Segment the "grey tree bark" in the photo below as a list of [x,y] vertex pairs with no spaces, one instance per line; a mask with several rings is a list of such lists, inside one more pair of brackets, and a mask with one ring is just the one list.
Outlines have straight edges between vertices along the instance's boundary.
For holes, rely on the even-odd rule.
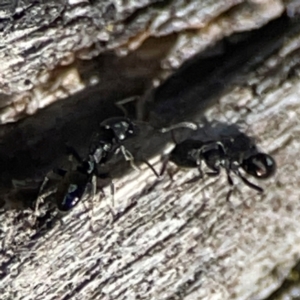
[[[299,205],[299,150],[300,84],[299,71],[300,23],[296,20],[299,9],[298,1],[179,1],[86,1],[62,0],[39,2],[20,0],[0,4],[1,32],[1,73],[0,77],[1,101],[0,188],[4,206],[1,212],[0,285],[1,299],[264,299],[280,286],[300,257]],[[171,139],[170,135],[159,133],[158,129],[183,120],[201,121],[205,117],[211,125],[216,120],[223,130],[235,123],[248,135],[255,137],[259,147],[276,158],[278,172],[272,179],[258,183],[266,191],[261,195],[242,184],[239,178],[234,178],[236,187],[229,203],[225,199],[229,188],[225,174],[215,178],[206,178],[193,184],[184,183],[198,174],[196,170],[180,170],[170,163],[168,168],[174,180],[166,176],[160,181],[142,163],[140,172],[131,169],[119,158],[108,167],[114,177],[116,193],[113,205],[107,189],[105,197],[98,196],[80,204],[51,229],[41,232],[31,226],[33,212],[27,206],[46,173],[67,161],[64,149],[66,143],[73,144],[82,154],[101,120],[111,115],[120,114],[114,102],[133,95],[141,95],[137,113],[149,124],[140,123],[143,129],[140,137],[129,143],[128,147],[138,162],[148,158],[157,170],[161,169],[160,155]],[[12,181],[22,184],[23,193],[14,193]],[[205,134],[217,134],[218,125]]]

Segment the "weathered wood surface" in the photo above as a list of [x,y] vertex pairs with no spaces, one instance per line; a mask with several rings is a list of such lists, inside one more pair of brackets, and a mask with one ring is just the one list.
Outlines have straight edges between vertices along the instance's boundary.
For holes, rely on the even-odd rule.
[[[152,59],[148,66],[150,70],[141,74],[151,80],[157,77],[165,76],[187,59],[211,45],[216,41],[233,33],[258,28],[282,14],[285,6],[289,7],[289,0],[285,3],[279,0],[259,1],[232,0],[194,1],[173,0],[169,1],[146,0],[142,1],[118,1],[106,0],[86,1],[82,0],[76,1],[52,0],[41,2],[26,0],[9,2],[5,1],[0,7],[0,51],[1,63],[0,70],[1,114],[1,123],[13,121],[27,114],[31,115],[39,109],[59,99],[65,98],[99,81],[101,86],[102,74],[97,68],[101,67],[94,61],[92,65],[86,61],[102,53],[114,52],[124,55],[137,49],[145,41],[154,40],[154,47],[146,47],[146,51],[139,57],[140,61]],[[138,75],[143,69],[139,68],[129,76]],[[159,68],[153,69],[152,65],[156,60]],[[118,74],[118,69],[111,69],[109,72]],[[12,101],[15,105],[11,106]]]
[[[173,182],[167,176],[159,182],[148,169],[144,168],[142,172],[133,171],[115,181],[117,192],[113,209],[119,218],[111,219],[111,197],[92,200],[81,204],[65,217],[63,225],[57,224],[54,229],[36,239],[32,239],[34,232],[27,223],[25,216],[13,210],[4,211],[1,215],[1,277],[0,290],[2,299],[262,299],[276,289],[300,256],[299,204],[299,128],[300,106],[299,52],[300,38],[299,24],[294,23],[280,31],[274,22],[278,39],[265,40],[265,44],[246,53],[234,68],[232,57],[226,53],[215,60],[218,68],[212,68],[214,59],[203,69],[208,72],[197,82],[186,82],[185,67],[169,82],[184,89],[183,103],[163,92],[168,86],[147,95],[151,101],[155,115],[149,117],[153,126],[163,102],[195,107],[197,104],[194,99],[215,104],[204,113],[208,119],[240,124],[245,132],[256,137],[259,146],[266,152],[274,155],[278,165],[278,172],[274,178],[260,183],[266,190],[262,196],[242,185],[236,177],[237,190],[228,204],[225,199],[228,188],[225,176],[203,180],[197,184],[183,185],[197,172],[177,170]],[[52,107],[29,119],[24,120],[18,124],[2,126],[1,164],[5,167],[0,172],[4,182],[31,177],[39,170],[37,177],[60,161],[59,155],[67,138],[78,131],[78,136],[70,138],[74,144],[86,143],[82,140],[91,123],[96,128],[98,115],[91,118],[91,109],[98,96],[93,89],[81,115],[71,109],[81,103],[88,91],[63,104],[60,110]],[[113,72],[107,78],[104,85],[95,87],[96,92],[111,100],[116,89],[120,87],[122,97],[143,90],[155,76],[156,72],[146,74],[139,87],[134,90],[134,77],[127,91],[124,85],[131,81],[123,78],[117,82]],[[145,153],[157,140],[166,139],[150,131],[151,138],[138,141],[132,146],[134,154]],[[10,92],[15,92],[14,87],[19,86],[17,71],[15,80],[8,79]],[[161,165],[157,156],[152,161],[158,170]],[[174,120],[167,114],[161,117],[167,123]],[[265,5],[275,4],[282,3],[276,1],[265,1]],[[204,93],[205,89],[216,89],[215,93]],[[104,107],[100,106],[93,111],[94,116]],[[75,123],[85,124],[81,131]],[[111,59],[118,67],[120,59]]]

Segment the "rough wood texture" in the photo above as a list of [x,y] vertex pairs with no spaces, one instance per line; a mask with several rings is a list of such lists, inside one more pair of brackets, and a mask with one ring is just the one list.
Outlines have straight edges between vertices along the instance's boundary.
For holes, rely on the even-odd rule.
[[[91,59],[100,54],[113,51],[123,56],[135,50],[151,37],[159,40],[155,47],[149,47],[141,58],[146,60],[150,56],[159,63],[161,73],[148,73],[148,78],[153,79],[166,75],[196,53],[203,50],[218,40],[233,33],[258,28],[280,15],[284,10],[284,5],[281,0],[257,1],[234,0],[192,1],[175,0],[163,1],[152,0],[140,1],[69,1],[55,0],[40,2],[22,0],[13,2],[14,6],[4,3],[0,9],[3,18],[0,23],[0,55],[1,59],[0,76],[1,108],[2,123],[14,121],[27,114],[31,114],[55,101],[66,97],[102,80],[102,73],[97,72],[96,63],[94,73],[77,67],[83,60]],[[167,47],[162,47],[168,36]]]
[[[185,181],[193,177],[197,172],[178,170],[170,164],[176,172],[173,182],[166,176],[158,182],[149,169],[143,168],[142,172],[133,171],[115,181],[117,192],[113,209],[116,217],[112,219],[110,197],[92,200],[82,203],[63,219],[64,224],[58,224],[44,235],[35,232],[26,221],[31,212],[6,210],[1,213],[1,281],[0,290],[2,299],[263,299],[278,287],[296,261],[300,259],[299,250],[300,237],[299,222],[300,207],[298,186],[300,179],[298,154],[299,150],[300,87],[299,70],[300,25],[283,18],[251,37],[246,37],[245,42],[221,51],[220,56],[192,61],[184,66],[160,88],[146,95],[143,105],[151,108],[152,115],[147,116],[154,127],[160,119],[162,126],[193,114],[190,108],[202,114],[202,107],[215,104],[204,113],[208,119],[226,123],[239,123],[246,133],[255,137],[261,149],[275,156],[278,166],[276,177],[259,184],[266,189],[264,195],[258,195],[235,178],[237,188],[230,203],[226,202],[227,185],[226,176],[205,179],[196,184],[184,185]],[[115,111],[112,107],[102,110],[111,105],[116,90],[121,89],[121,97],[143,90],[157,74],[155,66],[152,73],[146,73],[138,88],[134,86],[135,78],[129,76],[132,69],[128,66],[129,75],[117,80],[114,72],[109,73],[103,84],[74,96],[64,103],[52,106],[34,116],[16,124],[1,126],[1,180],[4,190],[11,179],[39,178],[62,160],[64,142],[70,137],[72,142],[84,148],[89,132],[97,128],[98,120]],[[140,159],[139,155],[151,156],[149,148],[157,144],[159,149],[167,137],[152,130],[140,140],[132,142],[132,152]],[[133,2],[133,9],[127,8],[125,1],[119,4],[119,15],[125,16],[156,1]],[[17,70],[8,81],[10,92],[15,92],[19,74]],[[180,104],[184,116],[171,114],[163,110]],[[102,62],[108,58],[118,66],[123,61],[108,54]],[[261,5],[278,5],[278,1],[255,1]],[[97,106],[99,93],[108,103]],[[69,5],[76,3],[88,7],[85,1],[68,1]],[[158,170],[161,164],[156,156],[152,161]],[[289,6],[290,14],[295,13],[294,6]],[[28,6],[28,12],[37,5]],[[102,70],[112,69],[110,64]],[[248,6],[256,2],[245,2]],[[168,1],[169,6],[176,2]],[[21,62],[19,70],[23,71]],[[34,78],[33,73],[27,76]]]

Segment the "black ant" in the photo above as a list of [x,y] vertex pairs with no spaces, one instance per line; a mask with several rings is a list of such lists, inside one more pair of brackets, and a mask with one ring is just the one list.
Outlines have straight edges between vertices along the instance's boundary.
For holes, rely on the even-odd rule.
[[[83,160],[79,155],[76,150],[71,147],[67,147],[67,151],[71,158],[71,164],[69,170],[59,169],[55,169],[49,177],[46,177],[40,189],[40,194],[43,192],[46,185],[49,180],[55,177],[59,176],[59,182],[55,190],[50,191],[55,194],[57,208],[62,212],[66,212],[70,210],[75,206],[86,196],[91,195],[91,193],[94,189],[93,177],[102,178],[109,178],[107,174],[100,175],[93,160],[89,159]],[[76,161],[77,165],[74,169],[73,157]]]
[[112,117],[101,122],[100,126],[100,130],[94,136],[89,148],[89,154],[91,159],[97,164],[102,164],[106,162],[114,155],[119,151],[121,151],[126,160],[131,162],[133,166],[133,157],[123,144],[124,141],[139,134],[139,127],[132,121],[126,117]]
[[[224,137],[217,140],[206,141],[189,139],[177,144],[168,157],[168,160],[181,167],[188,168],[198,168],[200,175],[191,180],[194,181],[203,177],[202,162],[204,162],[210,171],[206,173],[209,176],[219,176],[222,167],[226,172],[229,185],[233,187],[233,181],[231,177],[231,173],[236,175],[249,187],[261,193],[263,189],[251,182],[243,176],[240,170],[241,168],[246,173],[258,179],[265,179],[270,177],[276,172],[276,162],[270,155],[259,152],[251,138],[240,132],[239,134],[234,137]],[[229,200],[232,190],[230,190],[227,196],[227,200]],[[162,174],[166,166],[167,160],[163,166],[161,173]]]
[[[131,165],[134,166],[133,157],[129,151],[124,147],[123,142],[128,139],[138,134],[139,130],[136,124],[126,117],[114,117],[104,120],[100,125],[100,130],[94,136],[89,148],[88,158],[83,160],[74,148],[70,147],[67,147],[68,154],[77,161],[77,165],[74,170],[73,164],[69,170],[56,169],[51,172],[60,176],[60,181],[54,194],[55,194],[57,207],[60,211],[66,212],[70,210],[75,206],[86,196],[90,195],[93,190],[95,193],[95,183],[93,182],[93,178],[107,180],[110,182],[112,196],[114,193],[113,183],[109,174],[99,174],[97,166],[105,163],[120,150],[126,159],[130,161]],[[40,189],[40,194],[44,191],[44,187],[49,180],[50,179],[46,177]]]

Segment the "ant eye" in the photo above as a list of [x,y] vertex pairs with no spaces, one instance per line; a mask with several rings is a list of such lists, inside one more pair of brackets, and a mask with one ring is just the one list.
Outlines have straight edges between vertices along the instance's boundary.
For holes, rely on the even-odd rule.
[[242,164],[242,168],[249,174],[255,177],[260,179],[264,179],[268,178],[274,174],[276,170],[276,163],[274,159],[269,155],[263,153],[259,153],[257,154],[252,156],[247,159],[244,160]]

